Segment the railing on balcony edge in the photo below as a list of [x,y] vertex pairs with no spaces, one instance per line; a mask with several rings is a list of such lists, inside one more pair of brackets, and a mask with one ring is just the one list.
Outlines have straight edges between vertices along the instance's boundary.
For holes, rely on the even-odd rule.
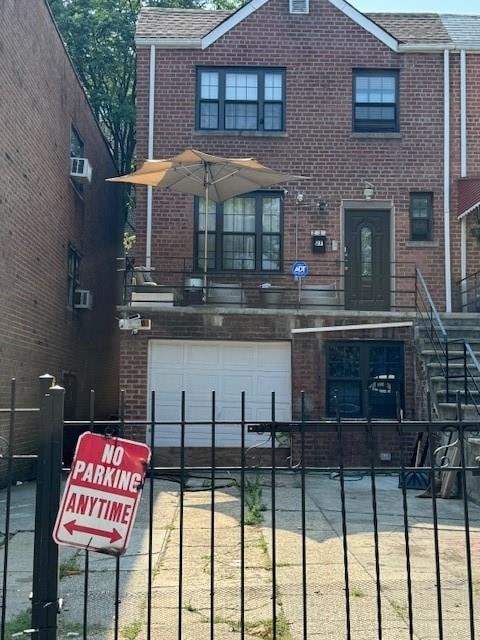
[[346,303],[349,273],[345,274],[345,264],[341,261],[322,261],[321,265],[311,265],[308,276],[303,280],[296,280],[290,272],[291,263],[284,264],[284,272],[210,271],[207,275],[207,284],[205,288],[204,273],[195,270],[192,259],[176,258],[165,258],[156,262],[154,267],[137,266],[132,258],[123,259],[123,305],[137,307],[217,305],[223,307],[309,309],[337,310],[341,309],[381,311],[415,311],[416,275],[414,263],[391,263],[388,292],[388,305],[382,306],[373,302],[371,309]]

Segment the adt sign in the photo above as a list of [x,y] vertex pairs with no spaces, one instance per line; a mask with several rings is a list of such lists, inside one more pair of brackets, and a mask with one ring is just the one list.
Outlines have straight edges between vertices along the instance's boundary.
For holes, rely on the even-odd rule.
[[293,275],[297,278],[303,278],[308,275],[309,272],[307,263],[302,261],[296,261],[292,266],[291,271]]

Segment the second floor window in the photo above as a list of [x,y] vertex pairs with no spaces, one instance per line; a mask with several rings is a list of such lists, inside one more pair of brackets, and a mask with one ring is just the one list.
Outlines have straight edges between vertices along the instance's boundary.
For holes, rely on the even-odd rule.
[[412,192],[410,195],[410,238],[414,241],[432,241],[433,213],[433,193],[429,192]]
[[399,116],[398,112],[399,94],[398,70],[380,70],[358,69],[353,71],[353,132],[397,132],[399,128]]
[[[207,218],[208,230],[207,238],[208,246],[208,269],[212,271],[235,271],[239,270],[265,272],[277,272],[281,270],[282,240],[282,208],[281,195],[273,192],[263,192],[233,198],[221,204],[210,202]],[[205,200],[196,198],[195,208],[196,230],[195,257],[195,266],[198,271],[203,271],[204,265],[205,229]]]
[[197,74],[197,128],[207,130],[222,130],[283,131],[285,127],[285,70],[275,69],[199,68]]
[[67,306],[70,310],[74,308],[75,300],[75,292],[80,283],[80,256],[77,250],[70,244],[68,248],[67,267]]

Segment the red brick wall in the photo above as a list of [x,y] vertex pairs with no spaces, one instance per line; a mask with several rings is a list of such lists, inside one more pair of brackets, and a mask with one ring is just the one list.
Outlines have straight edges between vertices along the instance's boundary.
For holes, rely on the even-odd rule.
[[[320,214],[314,207],[300,213],[300,255],[314,267],[332,269],[327,263],[340,258],[339,252],[327,252],[324,256],[310,253],[310,230],[324,228],[330,238],[340,240],[340,207],[342,199],[362,199],[365,179],[375,184],[377,199],[392,200],[395,210],[395,260],[402,262],[416,262],[421,268],[438,304],[444,304],[443,261],[443,54],[396,54],[324,0],[314,3],[308,16],[289,15],[287,0],[271,0],[206,50],[157,49],[154,148],[154,157],[166,157],[190,146],[221,155],[253,156],[276,168],[313,177],[299,186],[308,201],[317,201],[319,197],[329,202],[326,214]],[[207,134],[195,131],[195,65],[260,65],[285,67],[287,71],[286,137]],[[400,68],[400,138],[359,138],[351,132],[352,67]],[[159,189],[154,196],[153,263],[167,256],[191,259],[193,250],[192,197],[164,193]],[[407,246],[409,235],[409,191],[434,191],[434,239],[439,242],[437,247],[422,248]],[[148,84],[149,48],[138,47],[138,159],[144,159],[147,153]],[[285,262],[294,259],[294,184],[285,203]],[[145,188],[138,188],[138,254],[145,252]]]
[[[129,332],[121,332],[121,362],[120,385],[125,392],[126,420],[143,422],[147,419],[147,408],[148,343],[152,339],[257,340],[289,340],[292,346],[292,403],[294,419],[301,419],[301,391],[305,392],[305,417],[311,421],[326,416],[325,354],[328,341],[362,339],[403,341],[405,346],[405,417],[412,419],[416,416],[416,404],[414,376],[414,351],[410,329],[380,329],[368,331],[347,331],[343,332],[297,335],[292,339],[291,329],[297,327],[312,326],[312,318],[304,316],[289,317],[271,314],[202,314],[189,311],[179,312],[159,312],[152,315],[152,330],[133,335]],[[308,434],[308,464],[319,464],[330,463],[336,456],[335,438]],[[384,437],[378,443],[383,446],[382,451],[389,451],[398,457],[399,449],[397,439]],[[145,440],[145,425],[134,424],[126,428],[126,435]],[[355,317],[331,317],[322,319],[324,326],[355,323]],[[299,444],[297,440],[293,454],[298,456]],[[350,460],[354,459],[355,450],[351,444]]]
[[[68,58],[44,0],[25,2],[3,0],[0,4],[0,86],[5,87],[0,104],[0,170],[2,177],[0,200],[0,220],[3,238],[0,253],[0,406],[7,407],[9,378],[18,378],[18,406],[38,406],[38,376],[48,371],[60,381],[64,370],[77,373],[79,386],[78,417],[87,413],[89,388],[97,389],[97,415],[104,416],[116,411],[118,390],[118,334],[113,329],[115,290],[115,258],[119,249],[122,222],[115,187],[104,180],[117,172]],[[70,242],[81,252],[81,288],[94,290],[94,311],[67,311],[67,249]],[[69,178],[70,129],[73,123],[85,143],[85,152],[93,167],[92,184],[85,186],[83,198],[78,197]],[[31,420],[15,437],[16,451],[31,452],[35,448],[36,426]]]

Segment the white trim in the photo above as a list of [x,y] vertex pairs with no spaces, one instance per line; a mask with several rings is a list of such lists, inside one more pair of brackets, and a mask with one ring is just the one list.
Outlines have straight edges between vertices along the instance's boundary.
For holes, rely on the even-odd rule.
[[[460,54],[460,145],[461,167],[461,177],[467,177],[467,83],[466,60],[466,53],[463,49]],[[460,246],[461,268],[461,285],[462,307],[464,308],[467,303],[467,284],[466,280],[467,272],[467,220],[465,216],[460,220],[461,228]]]
[[475,53],[480,53],[480,45],[469,43],[423,43],[419,42],[417,43],[403,43],[398,45],[397,51],[400,53],[441,53],[447,50],[451,51],[453,53],[460,53],[461,50],[464,50]]
[[349,4],[343,0],[329,0],[329,2],[363,28],[382,42],[388,47],[394,51],[398,51],[399,47],[399,43],[395,38],[366,16]]
[[472,206],[457,217],[458,220],[461,220],[465,218],[468,214],[472,212],[479,207],[480,207],[480,202],[478,202]]
[[[329,0],[329,2],[356,23],[374,36],[388,47],[394,51],[398,51],[399,44],[397,40],[374,22],[343,0]],[[236,12],[202,38],[202,50],[208,47],[267,2],[269,0],[252,0]]]
[[467,89],[466,66],[466,51],[462,50],[460,53],[460,101],[461,119],[460,124],[461,132],[460,130],[461,158],[461,177],[467,177]]
[[449,123],[450,115],[450,61],[449,50],[445,48],[444,53],[444,195],[444,260],[445,282],[445,309],[447,313],[452,312],[451,271],[450,229],[450,121]]
[[150,37],[142,36],[137,36],[135,39],[136,46],[150,46],[154,45],[158,48],[201,48],[201,38],[177,37],[172,37],[154,36]]
[[413,327],[413,321],[408,321],[409,322],[373,323],[369,324],[345,325],[343,326],[339,325],[322,327],[291,329],[291,334],[302,334],[307,333],[328,332],[347,331],[360,330],[379,329],[388,328],[392,328]]
[[269,0],[252,0],[229,17],[207,34],[201,39],[201,48],[204,49],[211,45],[238,24],[265,4]]
[[[148,159],[153,159],[154,141],[154,124],[155,102],[155,83],[156,61],[156,47],[151,44],[150,51],[149,84],[149,99],[148,122]],[[152,229],[153,195],[153,187],[147,186],[147,214],[146,237],[146,248],[145,265],[148,270],[151,266]]]

